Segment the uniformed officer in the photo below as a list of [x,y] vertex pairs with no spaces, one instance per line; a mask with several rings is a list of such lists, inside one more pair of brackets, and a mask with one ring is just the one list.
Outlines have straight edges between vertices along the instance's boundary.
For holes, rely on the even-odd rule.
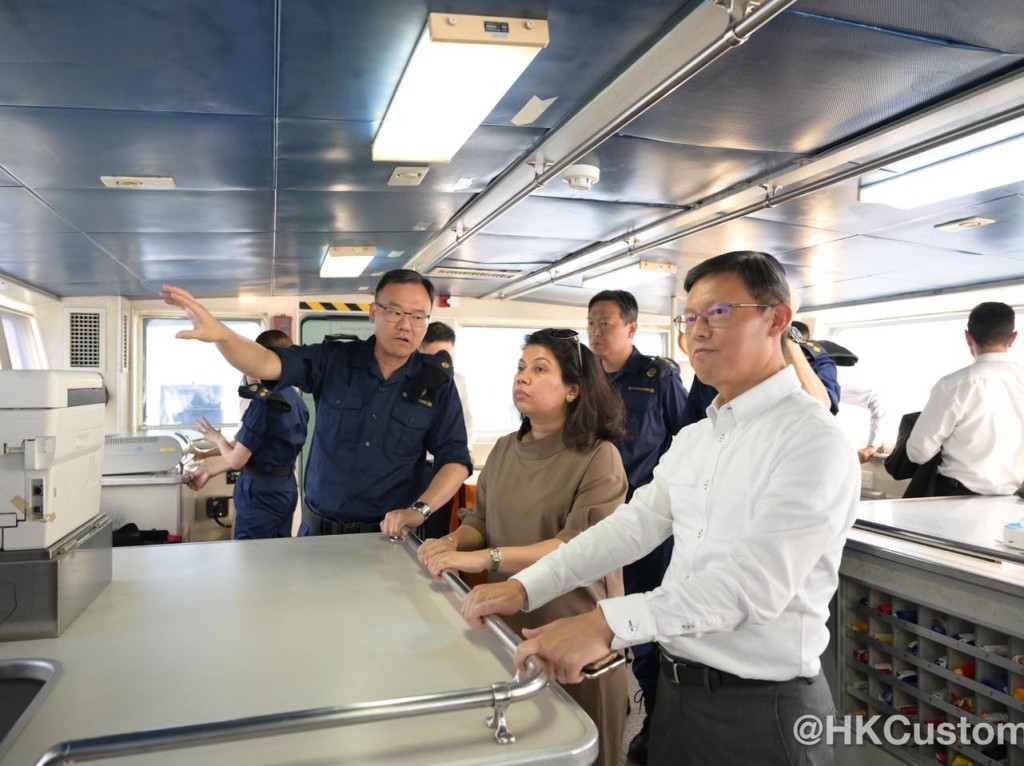
[[[279,380],[278,387],[296,385],[314,395],[317,416],[305,479],[302,535],[378,532],[397,535],[406,527],[418,527],[433,510],[449,500],[469,475],[470,465],[461,404],[451,376],[451,363],[446,355],[428,356],[417,353],[428,323],[434,294],[431,282],[415,271],[401,269],[387,272],[378,283],[369,315],[375,334],[368,340],[340,341],[269,350],[239,336],[213,317],[196,299],[180,288],[165,285],[162,295],[167,303],[184,309],[194,328],[177,335],[215,343],[228,362],[248,375],[264,380]],[[439,469],[428,487],[418,494],[418,480],[428,449]]]
[[[627,502],[638,487],[651,481],[654,468],[683,424],[683,414],[687,395],[680,378],[678,365],[670,359],[642,354],[633,344],[638,322],[638,303],[631,293],[620,290],[608,290],[597,293],[590,301],[588,308],[588,338],[592,350],[623,399],[626,415],[628,438],[617,443],[628,480]],[[656,703],[657,681],[660,665],[656,644],[650,643],[633,647],[633,672],[644,695],[646,714],[641,730],[630,743],[628,753],[633,761],[645,764],[651,714]],[[647,592],[659,586],[671,556],[672,540],[670,535],[657,549],[622,570],[626,594]]]
[[[295,388],[290,386],[274,393],[254,379],[247,379],[247,384],[240,387],[239,394],[251,401],[244,414],[234,442],[228,442],[218,430],[204,418],[199,419],[197,426],[203,436],[216,444],[220,456],[189,476],[188,485],[195,490],[201,489],[212,477],[228,471],[242,469],[234,490],[235,517],[232,538],[238,540],[290,537],[294,512],[298,502],[298,491],[295,476],[295,461],[305,442],[307,432],[308,410]],[[287,348],[292,344],[288,335],[279,330],[266,330],[256,338],[256,343],[266,348]]]

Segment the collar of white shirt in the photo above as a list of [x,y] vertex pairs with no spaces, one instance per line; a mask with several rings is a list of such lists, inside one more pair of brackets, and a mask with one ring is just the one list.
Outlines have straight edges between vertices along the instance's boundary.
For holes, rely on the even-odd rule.
[[783,399],[800,390],[799,380],[792,365],[786,365],[784,368],[746,391],[724,405],[720,405],[721,395],[717,396],[708,409],[708,415],[714,427],[722,409],[729,409],[738,424],[751,420],[767,410]]

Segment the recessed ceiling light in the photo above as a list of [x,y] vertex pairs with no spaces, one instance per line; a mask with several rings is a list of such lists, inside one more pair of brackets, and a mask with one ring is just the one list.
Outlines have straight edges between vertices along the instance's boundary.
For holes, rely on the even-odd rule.
[[935,225],[934,228],[945,231],[962,231],[986,226],[995,223],[995,219],[988,218],[977,216],[951,221]]
[[431,227],[431,222],[423,221],[418,221],[413,227],[413,231],[428,231]]
[[399,250],[393,250],[388,253],[386,257],[390,259],[398,258],[403,256],[405,251]]
[[452,186],[452,191],[459,191],[464,190],[471,187],[474,181],[473,178],[464,177],[460,177]]
[[171,189],[176,188],[174,179],[170,177],[142,176],[104,176],[100,177],[103,184],[109,188],[134,189]]

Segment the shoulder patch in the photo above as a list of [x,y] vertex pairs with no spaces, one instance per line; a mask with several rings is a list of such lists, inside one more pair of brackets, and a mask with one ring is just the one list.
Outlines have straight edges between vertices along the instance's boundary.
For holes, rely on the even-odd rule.
[[403,398],[432,408],[437,400],[437,392],[453,382],[453,371],[451,358],[445,351],[434,355],[420,354],[421,364],[420,369],[402,393]]
[[645,374],[648,379],[662,378],[680,374],[680,369],[677,363],[670,358],[657,356],[648,357],[650,363]]
[[355,335],[342,333],[336,333],[332,334],[324,335],[323,343],[342,342],[360,341],[359,337]]

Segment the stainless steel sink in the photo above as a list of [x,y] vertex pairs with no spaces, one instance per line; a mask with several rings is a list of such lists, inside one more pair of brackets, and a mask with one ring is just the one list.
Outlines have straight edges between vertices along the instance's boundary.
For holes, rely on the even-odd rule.
[[64,667],[59,662],[42,659],[9,659],[0,661],[0,760],[9,748],[52,688]]

